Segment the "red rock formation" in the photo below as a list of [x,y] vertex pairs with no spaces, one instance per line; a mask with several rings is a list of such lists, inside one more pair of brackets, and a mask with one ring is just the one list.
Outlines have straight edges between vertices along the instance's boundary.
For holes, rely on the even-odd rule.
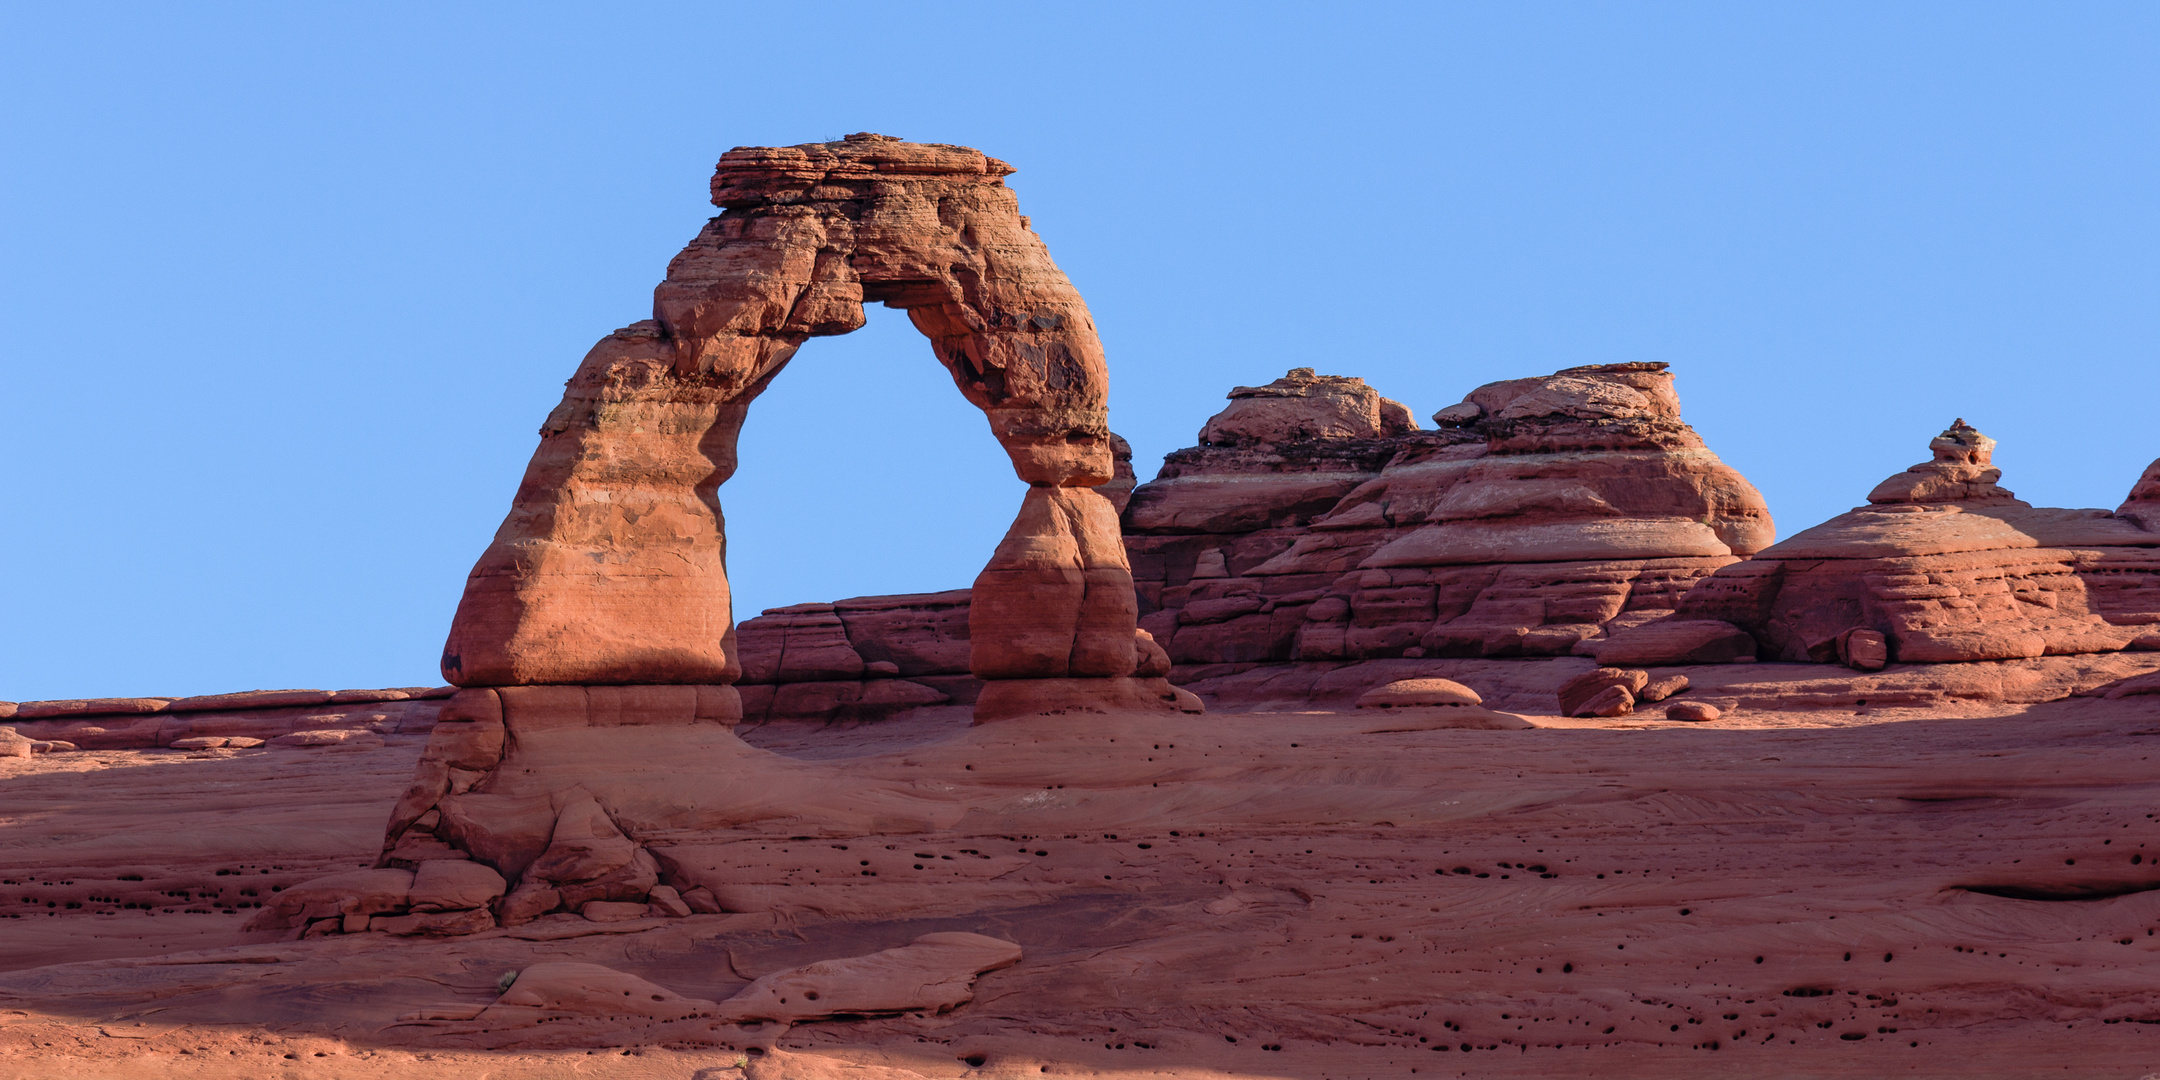
[[[652,807],[566,799],[524,840],[563,879],[632,868],[618,833],[651,850],[659,877],[647,904],[602,900],[476,935],[501,878],[473,860],[375,869],[331,889],[303,877],[354,870],[414,760],[415,739],[332,759],[265,750],[200,761],[158,751],[0,759],[7,931],[0,934],[0,1075],[260,1077],[288,1052],[326,1076],[727,1075],[749,1054],[754,1076],[1094,1075],[1357,1076],[1552,1075],[1557,1061],[1598,1076],[1893,1075],[1923,1061],[2014,1077],[2061,1070],[2133,1077],[2150,1068],[2160,952],[2140,946],[2156,923],[2151,742],[2160,656],[2119,654],[1910,667],[1881,675],[1776,663],[1704,667],[1669,724],[1663,704],[1610,719],[1560,720],[1549,685],[1526,731],[1474,725],[1483,707],[1292,709],[1222,720],[1165,715],[892,726],[871,746],[860,729],[776,725],[717,770],[665,756],[642,763],[669,798],[703,790],[757,809],[727,827],[639,836]],[[2036,707],[1977,692],[1978,677],[2054,679]],[[622,731],[533,730],[551,758]],[[315,938],[285,944],[240,928],[263,911]],[[1563,658],[1452,663],[1557,673],[1589,667]],[[929,932],[983,934],[1022,947],[960,941],[896,955]]]
[[983,684],[969,672],[969,589],[940,593],[854,598],[830,604],[804,604],[771,610],[740,625],[738,639],[744,672],[739,688],[746,720],[789,719],[875,719],[907,708],[946,703],[973,705]]
[[1434,416],[1442,429],[1425,433],[1388,420],[1387,402],[1368,390],[1371,408],[1346,408],[1363,383],[1335,379],[1322,394],[1305,388],[1320,380],[1301,370],[1263,391],[1234,391],[1233,405],[1208,423],[1201,446],[1171,455],[1159,479],[1138,488],[1125,519],[1146,626],[1181,665],[1360,660],[1384,657],[1565,655],[1619,627],[1668,611],[1693,581],[1768,543],[1771,523],[1756,490],[1714,456],[1683,421],[1665,364],[1620,364],[1570,369],[1551,376],[1490,384]]
[[[1395,656],[1531,656],[1593,651],[1607,632],[1664,615],[1693,581],[1767,541],[1771,525],[1752,486],[1716,460],[1678,417],[1678,403],[1662,365],[1618,365],[1493,384],[1437,415],[1441,431],[1418,431],[1406,410],[1358,380],[1296,369],[1267,386],[1234,388],[1228,407],[1202,427],[1199,446],[1170,454],[1157,478],[1135,490],[1124,517],[1124,535],[1146,628],[1189,679],[1218,677],[1256,663],[1346,663]],[[866,670],[884,631],[843,616],[847,606],[940,608],[935,624],[894,630],[914,642],[953,631],[969,595],[957,592],[781,608],[742,625],[743,655],[768,657],[744,675],[747,717],[865,719],[929,699]],[[1753,655],[1753,641],[1727,625],[1689,636],[1693,663]],[[924,682],[956,702],[971,702],[981,684],[946,666],[882,673]]]
[[[975,705],[984,683],[970,672],[970,589],[934,593],[863,597],[771,609],[737,626],[737,651],[744,671],[738,682],[746,720],[792,719],[867,720],[930,704]],[[1112,433],[1114,478],[1096,489],[1115,509],[1123,510],[1135,485],[1129,444]]]
[[[459,686],[385,832],[381,863],[394,868],[469,857],[498,871],[509,887],[498,905],[428,922],[421,932],[525,921],[561,909],[597,918],[635,918],[645,905],[681,906],[688,898],[663,892],[644,838],[674,830],[725,827],[772,813],[766,798],[712,790],[707,780],[754,756],[728,729],[746,714],[737,679],[749,676],[755,715],[873,716],[953,699],[926,679],[971,674],[977,721],[1070,711],[1198,711],[1199,701],[1166,682],[1168,663],[1136,627],[1137,602],[1112,502],[1097,487],[1122,495],[1118,441],[1106,428],[1107,373],[1090,316],[1001,182],[1011,168],[974,150],[857,134],[837,143],[732,150],[720,160],[711,191],[721,213],[672,263],[655,296],[655,319],[614,333],[587,356],[550,419],[507,519],[471,574],[443,655],[443,671]],[[894,599],[782,609],[747,653],[732,627],[718,488],[735,471],[735,441],[749,405],[807,338],[859,329],[865,301],[905,309],[1029,485],[1017,519],[970,590],[965,634],[954,634],[955,605]],[[843,608],[863,626],[858,648]]]
[[2000,518],[2046,547],[2070,551],[2074,569],[2085,583],[2090,609],[2112,623],[2151,630],[2160,622],[2160,461],[2148,468],[2118,510],[2035,508],[2018,501],[1988,506],[1965,505],[1970,511]]
[[1768,656],[1790,661],[1839,659],[1841,640],[1858,628],[1885,635],[1892,660],[1909,663],[2008,659],[2120,650],[2135,633],[2110,624],[2092,610],[2074,552],[2046,545],[2032,533],[2065,538],[2078,523],[2121,530],[2128,522],[2088,522],[2075,512],[2037,511],[1995,483],[2002,474],[1990,464],[1994,442],[1959,420],[1930,443],[1934,458],[1878,485],[1866,505],[1780,542],[1700,583],[1684,600],[1678,619],[1727,621],[1751,633]]
[[440,702],[455,691],[455,687],[382,689],[250,691],[185,698],[106,698],[25,702],[1,719],[26,736],[61,749],[200,748],[233,745],[232,740],[249,740],[252,745],[302,732],[361,730],[383,733],[423,733],[430,729]]
[[[1114,480],[1112,439],[1105,424],[1106,369],[1090,316],[1001,181],[1012,168],[973,150],[860,134],[836,143],[730,150],[716,168],[711,198],[723,210],[674,261],[655,295],[655,318],[609,335],[584,360],[553,413],[505,523],[472,572],[443,654],[444,674],[461,687],[551,684],[732,684],[738,676],[717,489],[736,469],[735,441],[749,405],[808,338],[860,328],[866,301],[906,309],[964,395],[981,409],[1029,490],[1013,528],[975,585],[971,669],[991,681],[1054,680],[1061,694],[1168,698],[1169,688],[1088,682],[1131,678],[1138,663],[1130,578],[1111,505],[1089,488]],[[1035,692],[1013,687],[1005,696],[1033,701]]]
[[2160,459],[2147,467],[2124,502],[2116,512],[2116,516],[2132,520],[2147,530],[2160,531]]

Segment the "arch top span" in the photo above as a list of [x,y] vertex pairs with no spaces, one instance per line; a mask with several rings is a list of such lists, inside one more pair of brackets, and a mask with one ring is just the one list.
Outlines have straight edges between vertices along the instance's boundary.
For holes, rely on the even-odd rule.
[[1111,476],[1107,420],[1107,366],[1087,305],[1056,265],[1003,181],[1013,167],[972,149],[860,134],[836,143],[774,148],[737,148],[721,156],[712,183],[712,202],[723,209],[670,264],[667,279],[655,290],[655,318],[673,340],[677,374],[747,388],[778,367],[809,337],[846,333],[864,325],[863,303],[876,301],[906,311],[965,397],[983,411],[1022,478],[1039,486],[1095,486]]
[[733,149],[721,157],[710,187],[717,214],[671,262],[654,298],[654,318],[609,335],[586,356],[541,432],[541,441],[502,527],[471,573],[442,657],[445,677],[461,687],[542,684],[730,684],[737,676],[718,489],[736,470],[736,440],[749,405],[810,337],[848,333],[863,326],[865,302],[904,309],[963,395],[980,409],[1029,490],[1012,528],[973,587],[971,668],[994,685],[978,715],[1040,711],[1062,695],[1162,708],[1172,701],[1165,657],[1135,629],[1136,603],[1114,510],[1093,488],[1113,477],[1104,354],[1085,303],[1053,261],[1003,181],[1013,168],[974,149],[860,134],[830,143]]

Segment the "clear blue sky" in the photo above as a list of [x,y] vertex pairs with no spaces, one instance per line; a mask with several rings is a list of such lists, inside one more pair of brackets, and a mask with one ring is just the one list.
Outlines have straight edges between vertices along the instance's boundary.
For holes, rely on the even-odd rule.
[[[600,335],[650,314],[650,289],[706,216],[710,166],[729,146],[817,141],[860,130],[975,146],[1015,164],[1022,206],[1092,306],[1112,362],[1114,426],[1135,444],[1143,477],[1194,434],[1228,389],[1300,366],[1362,376],[1424,417],[1483,382],[1600,361],[1669,360],[1694,426],[1765,492],[1784,535],[1852,506],[1957,415],[1999,439],[2006,484],[2040,505],[2115,506],[2159,448],[2160,8],[2148,3],[1214,4],[175,5],[15,4],[0,10],[0,351],[7,421],[0,475],[0,699],[428,683],[463,577],[499,522],[562,381]],[[741,615],[784,603],[967,585],[1018,505],[1021,484],[903,317],[879,308],[861,333],[812,343],[751,413],[739,475],[723,489]]]

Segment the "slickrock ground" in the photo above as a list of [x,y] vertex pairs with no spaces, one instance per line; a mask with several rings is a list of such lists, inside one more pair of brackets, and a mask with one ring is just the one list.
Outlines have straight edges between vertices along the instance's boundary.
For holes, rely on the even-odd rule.
[[[964,707],[925,708],[869,725],[746,724],[744,741],[832,778],[830,799],[789,820],[712,835],[646,838],[687,864],[707,860],[764,910],[599,924],[566,915],[458,939],[355,935],[288,942],[240,931],[254,903],[280,886],[373,861],[387,807],[410,778],[423,738],[392,733],[380,749],[111,750],[0,759],[0,1076],[1037,1076],[1773,1075],[2142,1076],[2160,1064],[2160,819],[2154,818],[2160,695],[2107,696],[2151,682],[2160,655],[2148,653],[1847,673],[1820,666],[1760,664],[1678,669],[1733,709],[1711,724],[1531,717],[1537,730],[1459,730],[1441,708],[1038,718],[971,727]],[[979,976],[970,1001],[948,1012],[747,1026],[696,1019],[584,1019],[509,1028],[399,1016],[488,1005],[503,974],[553,960],[603,964],[686,998],[723,1001],[762,974],[899,946],[947,930],[1017,942],[1020,962]],[[934,830],[841,827],[850,785],[907,789],[953,822]],[[1495,661],[1460,661],[1455,677],[1501,709],[1588,661],[1516,662],[1511,690]],[[1905,680],[1906,705],[1830,705],[1836,679]],[[2087,694],[2028,706],[1955,693],[1989,678]],[[716,783],[756,786],[762,752]]]

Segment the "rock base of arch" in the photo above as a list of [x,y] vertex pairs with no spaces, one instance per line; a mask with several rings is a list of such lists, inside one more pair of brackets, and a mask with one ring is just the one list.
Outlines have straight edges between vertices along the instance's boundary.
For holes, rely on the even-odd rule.
[[1077,713],[1152,712],[1204,712],[1199,698],[1159,677],[1130,677],[1126,678],[1064,678],[993,680],[986,682],[974,708],[974,721],[979,724],[1030,716]]

